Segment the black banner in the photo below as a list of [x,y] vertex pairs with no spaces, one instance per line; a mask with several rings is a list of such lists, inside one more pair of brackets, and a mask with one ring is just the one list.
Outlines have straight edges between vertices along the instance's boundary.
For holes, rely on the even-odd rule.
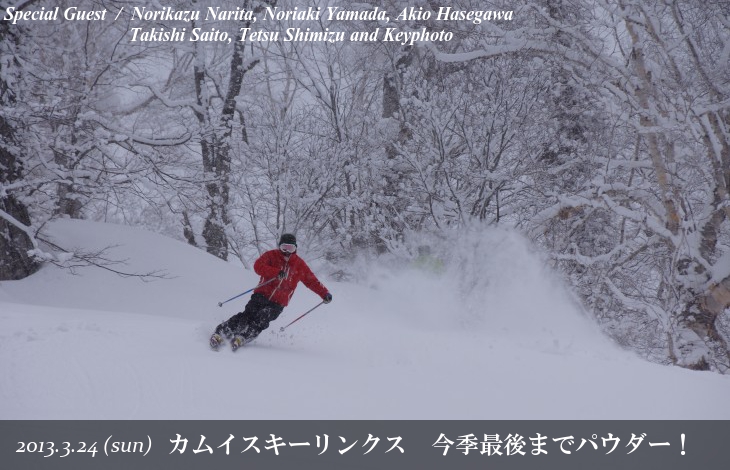
[[717,468],[728,463],[723,453],[730,437],[730,421],[0,421],[0,461],[4,469],[147,469],[170,468],[181,469],[236,468],[279,469],[291,468],[346,469],[468,469],[487,468],[510,469],[598,469],[602,468],[641,469],[654,468],[673,469]]

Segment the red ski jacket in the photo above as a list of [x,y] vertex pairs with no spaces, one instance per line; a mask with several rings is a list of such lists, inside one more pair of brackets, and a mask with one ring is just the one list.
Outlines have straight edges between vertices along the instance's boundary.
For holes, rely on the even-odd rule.
[[[254,290],[254,292],[265,296],[271,301],[286,307],[296,288],[297,284],[301,281],[306,286],[321,297],[324,298],[329,291],[316,277],[305,262],[295,252],[287,257],[277,248],[266,252],[254,262],[254,271],[261,276],[261,284],[274,278],[275,280]],[[281,280],[275,279],[281,270],[288,270],[287,277]]]

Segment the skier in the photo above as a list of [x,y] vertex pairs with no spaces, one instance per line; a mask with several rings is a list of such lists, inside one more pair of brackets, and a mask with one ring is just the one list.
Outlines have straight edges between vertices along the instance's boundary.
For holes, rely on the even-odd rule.
[[277,318],[288,304],[299,281],[321,297],[324,303],[331,302],[332,296],[327,289],[316,277],[305,262],[296,254],[297,244],[296,238],[293,234],[285,233],[280,237],[278,248],[264,253],[254,262],[254,271],[261,276],[259,285],[254,291],[244,310],[218,325],[210,340],[210,345],[215,351],[223,343],[224,337],[229,340],[234,351],[255,338]]

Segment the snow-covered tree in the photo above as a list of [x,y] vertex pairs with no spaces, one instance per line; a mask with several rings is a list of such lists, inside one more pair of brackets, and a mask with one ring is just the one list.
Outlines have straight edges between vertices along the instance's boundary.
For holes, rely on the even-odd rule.
[[[38,228],[55,216],[83,217],[143,225],[184,239],[225,260],[232,253],[246,265],[284,231],[296,231],[312,253],[336,264],[358,252],[407,254],[410,234],[459,230],[476,220],[519,228],[545,249],[611,337],[655,361],[727,372],[730,316],[730,26],[726,4],[678,0],[573,2],[566,0],[496,1],[456,0],[449,5],[456,10],[514,12],[482,21],[435,21],[440,5],[431,0],[350,2],[281,0],[280,8],[338,6],[362,10],[387,9],[398,32],[448,28],[454,39],[405,45],[375,41],[316,41],[131,43],[130,27],[154,25],[124,16],[116,22],[46,22],[20,27],[3,22],[0,69],[0,123],[2,263],[19,277],[31,272]],[[385,26],[371,21],[329,21],[324,13],[318,21],[267,21],[266,30],[282,32],[289,27],[349,33]],[[174,8],[205,11],[209,5],[260,12],[273,1],[219,2],[173,0]],[[203,18],[165,26],[215,28],[237,38],[240,28],[259,25],[243,21],[218,22]],[[432,13],[431,19],[398,16],[406,8]],[[331,269],[346,274],[346,265]]]
[[16,57],[16,49],[23,31],[11,31],[7,22],[1,22],[0,27],[0,280],[20,279],[34,272],[38,266],[29,253],[36,245],[33,234],[30,230],[31,222],[27,207],[22,200],[17,197],[15,189],[23,186],[24,167],[22,151],[17,143],[15,126],[19,124],[15,119],[17,101],[14,88],[17,84],[20,66]]

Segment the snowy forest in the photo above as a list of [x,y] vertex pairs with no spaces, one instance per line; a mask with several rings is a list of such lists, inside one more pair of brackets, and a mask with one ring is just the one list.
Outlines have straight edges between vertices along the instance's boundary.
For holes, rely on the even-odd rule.
[[[0,35],[0,280],[23,279],[47,263],[68,266],[104,261],[104,254],[69,253],[70,247],[52,245],[44,236],[44,226],[54,218],[84,219],[139,226],[185,241],[221,259],[241,262],[246,268],[285,231],[296,233],[311,257],[324,260],[331,276],[355,280],[354,257],[382,258],[394,263],[415,258],[424,246],[445,263],[459,263],[448,250],[454,233],[491,226],[506,227],[527,236],[565,280],[610,338],[650,360],[700,370],[730,372],[730,2],[689,0],[457,0],[447,3],[457,11],[512,11],[511,20],[442,21],[435,14],[445,3],[428,0],[366,0],[356,3],[334,0],[143,1],[131,0],[1,0]],[[453,32],[450,41],[284,41],[132,41],[133,29],[226,31],[234,38],[242,28],[264,28],[260,21],[214,21],[204,15],[189,21],[147,21],[130,15],[133,6],[205,12],[210,5],[233,11],[339,6],[355,11],[388,11],[389,20],[287,19],[265,23],[270,32],[296,28],[347,33],[388,28]],[[70,7],[109,11],[106,21],[9,21],[4,18],[11,5],[17,12]]]

